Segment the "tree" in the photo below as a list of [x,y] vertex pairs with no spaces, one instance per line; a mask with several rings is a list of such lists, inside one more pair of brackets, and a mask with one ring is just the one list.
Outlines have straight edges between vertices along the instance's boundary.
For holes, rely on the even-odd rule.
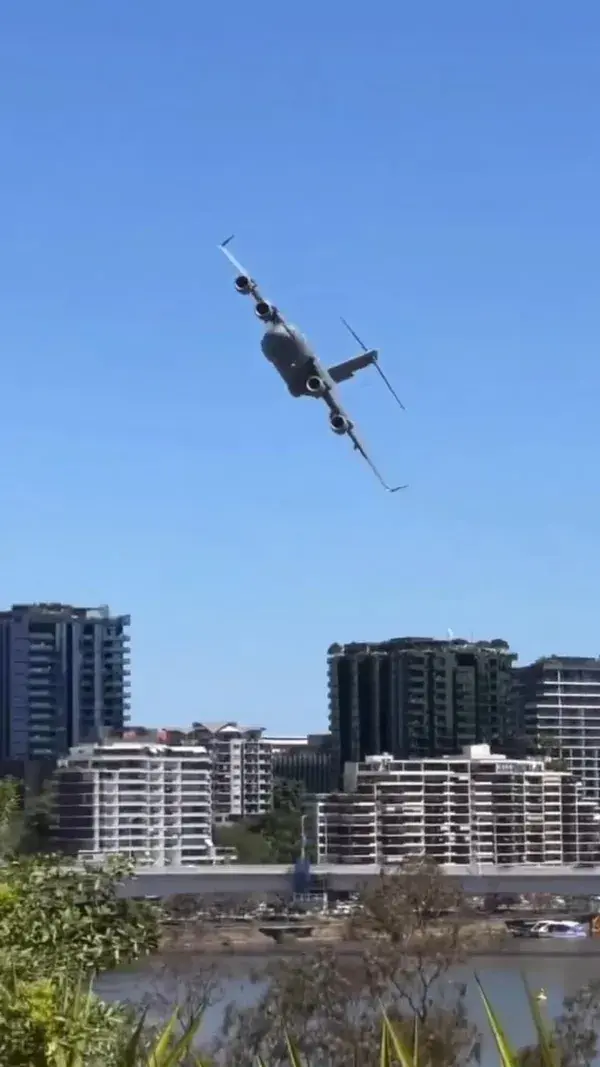
[[302,826],[303,792],[301,783],[293,781],[275,780],[272,810],[260,816],[251,817],[227,826],[214,827],[214,839],[218,846],[235,848],[239,863],[269,863],[292,864],[299,858],[302,848]]
[[18,781],[10,777],[0,778],[0,859],[10,854],[14,849],[21,835],[21,822],[20,818],[21,800],[21,787]]
[[217,847],[235,848],[238,862],[250,864],[259,864],[273,862],[271,844],[260,832],[260,827],[247,821],[242,821],[224,826],[214,827],[214,841]]
[[281,813],[295,813],[299,814],[303,811],[304,797],[304,792],[302,783],[296,780],[291,780],[280,778],[276,778],[274,782],[273,791],[273,809]]
[[225,1041],[228,1062],[239,1066],[260,1053],[271,1065],[286,1062],[285,1030],[297,1042],[310,1062],[326,1062],[333,1067],[351,1062],[357,1067],[373,1063],[378,1056],[381,1003],[400,1029],[411,1030],[416,1016],[419,1022],[421,1055],[420,1066],[455,1067],[475,1059],[478,1052],[478,1032],[468,1023],[465,1005],[465,988],[446,981],[449,970],[464,959],[465,946],[457,924],[447,912],[462,902],[462,895],[451,887],[436,866],[417,860],[393,875],[384,875],[360,896],[360,911],[348,930],[351,937],[359,938],[357,959],[343,958],[333,949],[270,965],[267,971],[267,985],[257,1004],[247,1009],[230,1009],[226,1016]]
[[[600,1021],[600,981],[596,980],[583,987],[571,996],[565,997],[562,1012],[548,1025],[550,1045],[553,1051],[557,1067],[590,1067],[597,1062],[599,1047]],[[522,1067],[547,1067],[548,1058],[540,1046],[530,1046],[520,1050],[519,1059]]]
[[148,902],[123,898],[118,895],[118,888],[122,880],[132,874],[132,866],[125,861],[113,860],[101,868],[80,868],[66,865],[61,857],[38,856],[9,860],[0,872],[0,966],[12,969],[19,975],[38,978],[59,973],[67,974],[94,973],[134,960],[156,949],[159,941],[158,909]]
[[46,852],[51,844],[56,825],[55,806],[56,781],[53,777],[44,782],[39,793],[26,790],[24,800],[22,833],[17,846],[19,853],[25,853]]
[[134,960],[158,947],[158,910],[146,902],[121,898],[118,893],[120,882],[132,873],[132,865],[117,859],[100,868],[76,868],[57,856],[18,857],[12,848],[15,829],[21,831],[18,819],[20,795],[18,783],[0,781],[0,830],[4,859],[0,872],[0,1061],[3,1067],[46,1067],[56,1064],[91,1065],[112,1063],[126,1037],[131,1018],[126,1010],[109,1007],[85,988],[96,972]]
[[45,851],[50,845],[55,824],[54,813],[55,781],[51,779],[44,782],[39,793],[24,787],[22,783],[10,777],[0,779],[0,856]]
[[[464,960],[467,946],[461,924],[454,916],[464,905],[464,895],[460,889],[454,887],[435,864],[421,859],[407,862],[394,874],[382,873],[376,883],[364,892],[361,899],[361,908],[351,922],[352,935],[367,942],[364,957],[372,987],[380,994],[388,988],[393,989],[396,1001],[404,1005],[422,1024],[427,1021],[434,1003],[439,1003],[437,989],[451,968]],[[461,991],[453,1006],[457,1011],[465,993]]]

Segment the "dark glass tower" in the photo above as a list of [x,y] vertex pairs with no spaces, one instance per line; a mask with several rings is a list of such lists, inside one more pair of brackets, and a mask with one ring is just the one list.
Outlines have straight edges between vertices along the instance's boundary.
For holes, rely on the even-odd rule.
[[0,759],[39,760],[54,759],[66,753],[71,745],[99,739],[105,731],[121,730],[129,715],[129,616],[112,616],[107,607],[81,608],[55,603],[42,603],[30,605],[15,605],[8,611],[0,612]]
[[336,784],[332,777],[332,757],[331,734],[308,735],[306,746],[293,745],[287,748],[282,745],[273,750],[273,776],[278,779],[297,782],[301,785],[305,794],[310,795],[326,793],[333,789]]
[[328,653],[330,723],[333,740],[334,772],[339,776],[346,761],[362,761],[368,755],[388,753],[399,759],[461,753],[463,745],[486,742],[499,751],[513,752],[515,744],[514,704],[511,698],[513,654],[504,640],[469,642],[461,639],[443,640],[407,637],[373,644],[359,643],[331,646]]

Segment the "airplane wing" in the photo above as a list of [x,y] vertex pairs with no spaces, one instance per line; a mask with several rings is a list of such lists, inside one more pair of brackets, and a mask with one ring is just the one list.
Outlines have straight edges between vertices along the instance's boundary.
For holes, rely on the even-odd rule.
[[390,486],[385,480],[376,466],[370,457],[364,445],[361,441],[356,431],[354,424],[347,414],[330,394],[326,394],[324,398],[328,404],[332,414],[332,418],[336,417],[344,420],[346,424],[346,430],[344,431],[351,441],[355,450],[359,452],[383,487],[390,493],[394,493],[402,489],[408,488],[407,485]]
[[234,239],[235,235],[232,234],[218,246],[231,264],[238,273],[240,282],[245,281],[249,283],[246,291],[254,293],[258,291],[256,284],[249,273],[230,251],[228,246]]
[[265,323],[269,322],[281,325],[288,330],[288,325],[278,308],[264,297],[260,291],[257,282],[231,252],[228,246],[234,238],[233,234],[218,246],[236,271],[235,287],[239,293],[251,296],[255,302],[257,317]]

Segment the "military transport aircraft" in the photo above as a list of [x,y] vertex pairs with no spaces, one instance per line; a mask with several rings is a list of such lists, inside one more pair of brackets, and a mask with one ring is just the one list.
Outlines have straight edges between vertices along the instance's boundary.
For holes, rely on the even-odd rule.
[[261,341],[263,354],[279,373],[293,397],[307,396],[324,400],[328,407],[330,427],[335,434],[348,437],[386,490],[392,493],[408,487],[404,485],[393,487],[387,484],[360,441],[352,421],[341,405],[336,394],[336,385],[353,377],[356,372],[369,366],[374,366],[399,405],[404,411],[404,406],[378,364],[378,351],[367,348],[346,321],[341,320],[362,350],[361,354],[342,363],[326,368],[320,362],[306,339],[296,327],[287,322],[277,307],[263,297],[255,280],[231,253],[228,246],[233,239],[233,235],[218,246],[237,272],[234,285],[238,293],[251,296],[255,303],[255,314],[266,329]]

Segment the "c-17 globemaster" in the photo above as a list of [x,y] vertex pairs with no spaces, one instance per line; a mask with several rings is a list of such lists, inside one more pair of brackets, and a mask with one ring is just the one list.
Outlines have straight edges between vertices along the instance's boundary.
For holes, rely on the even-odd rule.
[[354,447],[363,457],[386,490],[393,493],[408,486],[388,486],[358,437],[353,423],[337,399],[336,385],[353,377],[356,372],[371,365],[376,369],[399,405],[404,411],[404,406],[378,364],[378,351],[367,348],[343,318],[342,322],[362,349],[361,354],[345,362],[326,368],[320,362],[306,339],[297,328],[287,322],[277,307],[263,297],[255,280],[230,252],[228,246],[233,239],[233,235],[218,246],[238,273],[234,284],[238,293],[251,296],[255,302],[255,314],[266,328],[261,341],[263,354],[279,373],[293,397],[308,396],[324,400],[330,410],[329,421],[334,434],[348,436]]

